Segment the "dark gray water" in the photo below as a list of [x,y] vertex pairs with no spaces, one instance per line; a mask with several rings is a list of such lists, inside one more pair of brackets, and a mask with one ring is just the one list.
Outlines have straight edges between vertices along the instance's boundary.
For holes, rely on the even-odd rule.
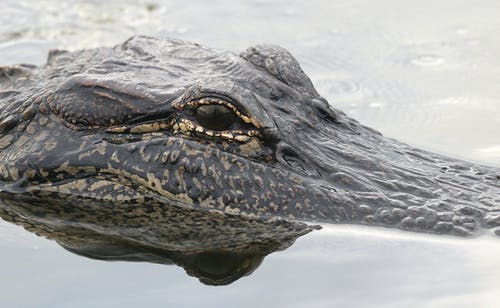
[[[481,1],[480,5],[470,1],[390,1],[190,1],[67,1],[22,1],[2,0],[0,4],[0,65],[24,62],[43,64],[49,48],[75,49],[117,44],[134,34],[162,35],[194,41],[211,47],[239,51],[252,44],[265,42],[281,44],[295,55],[320,92],[332,104],[360,121],[381,131],[386,135],[429,150],[486,164],[500,166],[500,10],[499,1]],[[16,226],[0,221],[0,299],[2,307],[135,307],[203,306],[281,307],[494,307],[500,299],[500,270],[498,263],[500,244],[497,240],[486,237],[470,240],[422,235],[362,227],[330,226],[301,238],[289,250],[269,255],[253,274],[225,287],[209,287],[188,276],[179,267],[141,263],[107,262],[86,259],[67,252],[53,242],[35,236]]]

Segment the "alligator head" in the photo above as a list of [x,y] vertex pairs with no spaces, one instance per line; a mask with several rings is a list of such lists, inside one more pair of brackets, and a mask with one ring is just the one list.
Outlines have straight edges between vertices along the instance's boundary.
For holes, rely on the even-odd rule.
[[[22,67],[3,69],[0,126],[0,181],[4,200],[17,195],[79,200],[112,201],[118,204],[112,211],[138,217],[161,217],[169,207],[204,213],[214,213],[244,219],[280,220],[367,224],[418,231],[466,235],[479,229],[500,227],[500,173],[498,169],[476,165],[426,152],[385,137],[333,108],[317,92],[294,58],[284,48],[268,45],[254,46],[238,55],[204,48],[196,44],[174,40],[134,37],[119,46],[69,52],[52,50],[45,68]],[[98,205],[87,209],[91,215],[100,212]]]

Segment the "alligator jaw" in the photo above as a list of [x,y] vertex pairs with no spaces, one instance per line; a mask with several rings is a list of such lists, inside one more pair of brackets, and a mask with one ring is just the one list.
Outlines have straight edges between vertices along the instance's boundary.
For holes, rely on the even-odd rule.
[[[356,223],[394,227],[405,230],[458,235],[475,235],[481,230],[493,228],[496,235],[500,235],[500,172],[498,168],[478,165],[427,152],[385,137],[369,129],[344,116],[340,116],[340,124],[323,126],[320,134],[316,135],[318,147],[313,155],[306,156],[309,160],[309,165],[314,167],[322,176],[313,177],[312,184],[321,196],[317,210],[324,213],[318,221]],[[352,133],[339,133],[339,126],[356,125],[356,130]],[[323,142],[327,135],[334,136],[332,141]],[[299,142],[305,136],[299,136],[291,142]],[[299,149],[306,144],[293,147]]]

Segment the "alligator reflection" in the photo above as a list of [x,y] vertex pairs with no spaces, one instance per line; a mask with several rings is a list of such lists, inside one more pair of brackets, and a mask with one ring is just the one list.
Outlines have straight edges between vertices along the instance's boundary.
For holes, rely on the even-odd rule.
[[[147,205],[129,202],[111,203],[60,195],[58,199],[51,197],[27,197],[5,193],[0,191],[0,217],[7,221],[23,226],[26,230],[56,241],[67,250],[76,254],[90,258],[111,261],[136,261],[180,265],[190,275],[198,278],[202,283],[212,285],[225,285],[250,274],[260,265],[265,256],[275,251],[285,249],[292,245],[296,238],[309,232],[316,227],[300,223],[274,219],[251,218],[206,211],[170,206],[151,200]],[[144,212],[146,208],[149,213]]]

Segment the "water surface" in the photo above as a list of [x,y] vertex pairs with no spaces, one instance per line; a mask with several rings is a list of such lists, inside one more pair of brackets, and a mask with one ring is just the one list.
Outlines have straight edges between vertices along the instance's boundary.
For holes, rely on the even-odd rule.
[[[500,166],[500,35],[500,3],[496,1],[471,2],[446,0],[429,2],[384,0],[374,1],[225,1],[70,1],[19,1],[5,0],[0,3],[0,64],[29,63],[44,64],[49,48],[77,49],[117,44],[135,34],[161,35],[199,42],[210,47],[240,51],[255,43],[274,43],[284,46],[295,55],[321,94],[334,106],[386,135],[429,150],[485,164]],[[82,258],[65,251],[56,244],[1,221],[0,226],[0,295],[3,307],[111,307],[164,306],[316,307],[492,307],[500,298],[500,272],[497,261],[500,250],[500,243],[489,237],[467,240],[360,227],[330,226],[301,238],[290,249],[269,255],[254,274],[225,287],[209,287],[188,276],[179,267],[142,263],[104,262]]]

